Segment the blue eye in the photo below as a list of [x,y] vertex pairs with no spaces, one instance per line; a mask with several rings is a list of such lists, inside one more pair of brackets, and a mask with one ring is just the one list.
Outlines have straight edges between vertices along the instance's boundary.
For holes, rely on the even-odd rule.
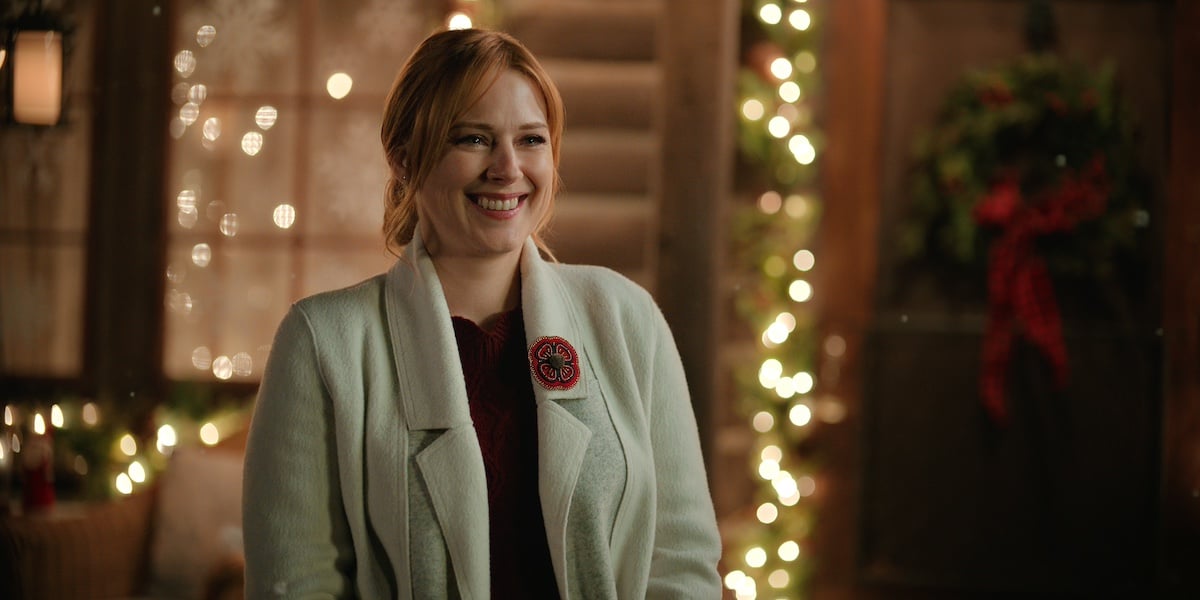
[[487,141],[484,136],[477,134],[472,134],[459,137],[455,142],[456,144],[465,145],[486,145]]

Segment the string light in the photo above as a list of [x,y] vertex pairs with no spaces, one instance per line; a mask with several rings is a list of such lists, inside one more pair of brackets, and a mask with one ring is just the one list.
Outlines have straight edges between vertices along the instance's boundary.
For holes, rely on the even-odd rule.
[[351,91],[353,84],[353,79],[347,74],[342,72],[338,72],[333,74],[327,79],[326,86],[327,93],[333,98],[339,100],[345,98]]
[[785,138],[791,130],[791,125],[787,118],[780,116],[775,116],[770,119],[768,123],[768,131],[774,138]]
[[219,442],[220,438],[219,430],[215,424],[211,422],[207,422],[199,429],[199,435],[202,442],[206,445],[211,446],[215,445]]
[[[818,203],[811,193],[797,188],[814,179],[810,168],[817,163],[820,139],[807,95],[806,83],[818,64],[810,49],[817,36],[797,34],[811,30],[820,20],[804,0],[756,0],[743,3],[757,19],[751,23],[763,30],[744,54],[752,61],[743,67],[735,122],[741,129],[746,158],[769,184],[755,199],[755,227],[747,228],[747,270],[759,275],[752,285],[745,286],[747,304],[754,307],[747,319],[760,332],[761,352],[757,366],[758,385],[745,390],[759,405],[751,408],[748,423],[756,434],[773,441],[781,437],[790,443],[807,435],[817,408],[825,406],[824,396],[813,398],[816,383],[809,346],[820,347],[811,336],[813,319],[800,304],[809,302],[815,294],[808,274],[816,267],[814,253],[801,245],[784,246],[809,234]],[[759,597],[758,584],[770,585],[770,598],[803,597],[807,567],[785,565],[800,559],[799,536],[807,535],[806,507],[797,506],[815,490],[815,480],[810,475],[794,476],[791,471],[807,473],[806,456],[780,443],[761,443],[755,470],[764,483],[769,483],[771,499],[756,505],[754,526],[746,529],[749,539],[734,545],[743,549],[742,555],[725,556],[730,570],[723,583],[739,599]],[[764,548],[779,549],[768,554]]]
[[773,60],[770,65],[770,71],[777,79],[782,80],[789,78],[792,74],[793,70],[793,65],[788,59],[780,57]]
[[758,14],[760,19],[765,23],[769,25],[776,25],[782,20],[782,11],[778,4],[771,3],[767,3],[760,8]]
[[800,546],[794,541],[789,540],[780,545],[778,549],[778,555],[783,561],[792,562],[798,558],[800,554]]
[[119,445],[121,452],[130,457],[134,456],[137,452],[137,444],[132,435],[127,433],[120,438]]
[[450,14],[449,18],[447,20],[447,28],[451,30],[455,30],[470,29],[473,25],[471,18],[463,12],[455,12]]
[[742,105],[742,114],[748,119],[752,121],[758,121],[765,115],[765,109],[762,103],[756,99],[747,99]]
[[793,11],[789,14],[788,21],[791,26],[798,31],[804,31],[808,30],[811,24],[811,16],[806,10],[798,9]]

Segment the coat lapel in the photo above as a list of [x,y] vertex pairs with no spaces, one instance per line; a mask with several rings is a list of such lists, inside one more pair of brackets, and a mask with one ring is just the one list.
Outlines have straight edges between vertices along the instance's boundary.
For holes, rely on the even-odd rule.
[[531,375],[537,405],[539,474],[539,493],[551,556],[560,584],[560,591],[566,596],[566,538],[569,507],[592,434],[588,426],[573,415],[569,409],[570,403],[588,401],[591,368],[582,336],[575,317],[575,309],[554,270],[542,260],[532,240],[526,242],[521,260],[523,313],[527,345],[531,349],[543,338],[562,338],[574,349],[578,378],[569,389],[561,389],[533,372],[537,365],[537,358],[531,358]]
[[[433,430],[443,432],[415,457],[422,478],[428,488],[453,567],[460,593],[465,598],[487,598],[489,589],[489,555],[487,485],[480,447],[471,419],[461,365],[447,304],[433,265],[418,234],[406,248],[404,259],[397,261],[388,274],[385,301],[403,412],[408,431]],[[399,487],[397,497],[405,497],[407,490]],[[407,454],[408,448],[398,448],[400,457]],[[413,554],[423,549],[409,549]]]

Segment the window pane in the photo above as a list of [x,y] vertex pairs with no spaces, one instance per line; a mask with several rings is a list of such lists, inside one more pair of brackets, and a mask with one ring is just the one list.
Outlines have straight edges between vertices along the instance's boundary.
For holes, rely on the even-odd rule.
[[[217,378],[252,381],[258,378],[276,326],[291,303],[307,295],[356,283],[388,268],[395,259],[385,252],[381,229],[387,167],[379,142],[381,111],[395,73],[432,22],[426,13],[441,9],[433,3],[386,0],[302,0],[296,1],[186,0],[177,14],[171,150],[164,200],[167,204],[168,260],[163,371],[172,379],[210,380]],[[351,81],[347,95],[335,99],[326,88],[332,74],[345,73]]]

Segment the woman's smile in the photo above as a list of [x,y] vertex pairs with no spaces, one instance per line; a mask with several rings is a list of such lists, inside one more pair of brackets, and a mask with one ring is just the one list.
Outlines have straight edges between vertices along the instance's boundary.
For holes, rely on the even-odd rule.
[[518,211],[524,207],[528,194],[524,193],[501,194],[491,193],[484,193],[472,194],[468,193],[467,197],[481,212],[490,218],[505,220],[515,217]]

